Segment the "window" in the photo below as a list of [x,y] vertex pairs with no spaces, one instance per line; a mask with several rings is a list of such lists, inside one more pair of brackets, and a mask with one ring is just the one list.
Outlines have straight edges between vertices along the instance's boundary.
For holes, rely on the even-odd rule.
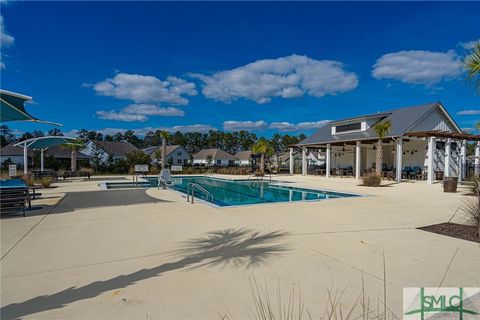
[[344,125],[340,125],[336,126],[336,131],[334,132],[339,133],[343,132],[352,131],[361,130],[361,122],[357,122],[359,123],[353,123]]
[[217,161],[216,159],[216,164],[219,165],[221,165],[221,161],[219,158]]
[[182,164],[182,159],[177,159],[177,164]]
[[181,151],[177,151],[177,156],[181,156],[182,154],[182,152]]

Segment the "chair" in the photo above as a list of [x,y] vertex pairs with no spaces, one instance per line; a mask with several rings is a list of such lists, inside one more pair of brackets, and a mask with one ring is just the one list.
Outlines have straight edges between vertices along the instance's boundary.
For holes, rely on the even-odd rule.
[[158,180],[158,188],[163,187],[161,188],[166,188],[167,185],[171,184],[171,174],[170,169],[162,169],[159,175]]
[[402,176],[403,178],[408,179],[410,178],[410,173],[412,172],[412,168],[410,166],[406,166],[402,171]]

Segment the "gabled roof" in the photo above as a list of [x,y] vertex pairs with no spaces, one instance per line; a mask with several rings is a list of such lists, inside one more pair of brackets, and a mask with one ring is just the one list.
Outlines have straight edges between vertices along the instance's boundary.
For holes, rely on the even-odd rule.
[[[13,146],[18,142],[12,142],[7,145],[1,148],[0,149],[0,155],[5,157],[12,156],[23,156],[23,147],[19,146]],[[27,152],[28,156],[32,157],[37,153],[32,149],[31,149],[27,148]]]
[[378,137],[373,128],[374,124],[366,131],[355,132],[332,135],[331,127],[343,122],[349,122],[362,119],[371,118],[377,118],[376,123],[385,120],[390,121],[392,125],[391,129],[387,137],[399,137],[404,135],[422,120],[431,112],[437,108],[441,111],[456,130],[461,131],[458,126],[448,113],[440,102],[435,102],[426,104],[396,109],[380,113],[340,120],[329,123],[307,138],[299,143],[299,146],[331,143],[347,141],[362,140],[377,139]]
[[252,151],[250,150],[246,150],[244,151],[240,151],[235,154],[234,157],[238,159],[236,160],[247,161],[245,160],[250,160],[252,155]]
[[92,143],[94,143],[104,150],[108,155],[113,156],[125,156],[129,153],[135,151],[139,151],[139,149],[135,147],[135,146],[128,142],[103,141],[93,141],[92,139]]
[[[56,158],[63,159],[71,159],[71,151],[67,149],[60,146],[53,146],[48,148],[44,153],[48,156],[52,156]],[[77,151],[77,159],[88,159],[91,157],[79,151]]]
[[207,159],[208,155],[212,156],[213,161],[214,160],[231,160],[233,161],[237,159],[232,155],[220,149],[203,149],[194,155],[193,158],[198,160],[202,160]]
[[[142,149],[142,151],[151,156],[157,149],[161,151],[162,147],[163,146],[151,146],[153,147],[149,147]],[[166,155],[168,156],[173,152],[180,147],[182,146],[178,145],[168,145],[166,149]]]

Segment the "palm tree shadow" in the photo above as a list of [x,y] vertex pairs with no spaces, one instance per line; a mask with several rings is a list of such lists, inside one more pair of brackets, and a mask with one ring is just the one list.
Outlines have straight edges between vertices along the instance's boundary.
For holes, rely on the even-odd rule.
[[255,267],[267,262],[288,250],[286,244],[278,243],[286,237],[288,233],[281,231],[262,233],[252,229],[227,229],[208,233],[203,237],[186,241],[180,248],[171,252],[174,256],[178,257],[176,261],[163,264],[153,268],[140,270],[132,273],[101,281],[96,281],[81,287],[71,287],[53,294],[38,296],[23,302],[10,304],[0,309],[0,319],[17,319],[27,315],[49,310],[58,309],[74,302],[95,297],[103,293],[113,290],[127,287],[140,281],[161,275],[166,272],[187,268],[208,267],[219,266],[223,267],[230,266],[235,268],[244,267]]

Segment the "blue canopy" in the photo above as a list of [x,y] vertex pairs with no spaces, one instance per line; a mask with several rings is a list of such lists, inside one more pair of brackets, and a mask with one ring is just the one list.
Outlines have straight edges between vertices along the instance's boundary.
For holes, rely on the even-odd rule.
[[46,149],[52,146],[66,144],[74,144],[77,142],[77,138],[61,136],[48,136],[44,137],[39,137],[30,139],[16,143],[14,146],[19,146],[34,149]]
[[1,107],[0,114],[0,118],[1,122],[14,121],[30,121],[35,122],[46,123],[61,126],[61,124],[45,121],[39,119],[29,114],[25,109],[24,103],[27,101],[31,101],[33,99],[31,97],[8,91],[0,89],[0,103]]

